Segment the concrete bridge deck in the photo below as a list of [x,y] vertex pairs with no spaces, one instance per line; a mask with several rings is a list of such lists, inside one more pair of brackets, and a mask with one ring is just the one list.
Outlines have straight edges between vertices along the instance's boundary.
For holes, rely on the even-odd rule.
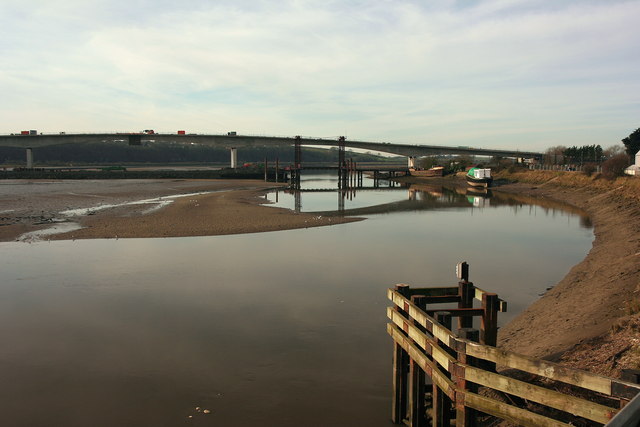
[[385,153],[411,157],[434,155],[467,155],[494,156],[514,158],[541,158],[543,154],[538,152],[510,150],[487,149],[456,146],[416,145],[395,143],[346,140],[341,142],[337,139],[239,135],[181,134],[110,133],[64,134],[11,135],[0,135],[0,146],[28,148],[32,149],[45,146],[110,141],[120,141],[124,143],[135,144],[159,142],[193,143],[207,145],[214,145],[227,148],[232,148],[258,146],[262,147],[275,146],[293,146],[298,141],[303,146],[341,146]]

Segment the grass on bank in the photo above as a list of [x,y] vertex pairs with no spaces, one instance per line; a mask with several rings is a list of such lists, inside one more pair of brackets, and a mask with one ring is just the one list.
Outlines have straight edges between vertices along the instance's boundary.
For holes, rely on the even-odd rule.
[[596,173],[589,176],[581,172],[553,171],[527,170],[511,170],[505,169],[494,174],[495,179],[503,179],[512,182],[519,182],[532,184],[540,186],[542,185],[551,184],[563,187],[581,189],[588,189],[591,191],[604,193],[614,191],[623,197],[640,200],[640,177],[630,176],[624,176],[611,179],[606,179],[600,173]]

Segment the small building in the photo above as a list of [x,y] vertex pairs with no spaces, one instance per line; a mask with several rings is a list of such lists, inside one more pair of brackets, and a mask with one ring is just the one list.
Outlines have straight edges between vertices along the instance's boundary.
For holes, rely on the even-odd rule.
[[640,176],[640,151],[638,151],[635,156],[635,164],[632,165],[626,168],[624,172],[628,175],[636,176]]

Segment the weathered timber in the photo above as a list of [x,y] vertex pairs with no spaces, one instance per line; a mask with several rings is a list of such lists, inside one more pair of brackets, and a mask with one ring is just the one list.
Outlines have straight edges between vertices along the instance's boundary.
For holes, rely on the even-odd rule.
[[430,297],[443,296],[447,296],[456,295],[459,290],[455,287],[435,287],[431,288],[410,288],[409,292],[409,296],[416,295],[424,295]]
[[430,316],[429,316],[412,303],[406,298],[390,289],[388,293],[388,296],[396,306],[403,307],[405,311],[407,311],[409,316],[422,326],[435,337],[453,347],[453,343],[457,338],[452,332],[440,325]]
[[[393,383],[392,410],[392,422],[399,423],[406,418],[408,406],[408,378],[409,362],[410,358],[405,349],[394,339]],[[409,290],[408,285],[396,285],[396,291],[401,294]],[[396,306],[392,311],[404,317],[407,313],[399,307]]]
[[[491,345],[477,343],[479,332],[470,328],[458,328],[458,335],[451,331],[451,317],[471,319],[463,315],[481,315],[481,339],[489,343],[494,340],[497,327],[497,314],[502,306],[496,294],[477,290],[469,281],[458,285],[458,295],[446,294],[453,289],[438,288],[436,298],[432,298],[426,289],[415,290],[406,285],[401,285],[395,290],[389,289],[388,296],[395,306],[386,311],[391,322],[386,328],[396,344],[409,357],[408,382],[409,393],[408,410],[398,422],[413,426],[424,425],[424,374],[431,377],[433,386],[433,426],[449,426],[453,414],[457,426],[473,426],[477,420],[476,411],[495,416],[524,426],[562,426],[567,424],[514,405],[477,394],[478,386],[482,387],[598,423],[608,423],[620,410],[613,403],[624,404],[640,392],[640,385],[564,367],[552,362],[540,360],[498,349]],[[528,373],[585,389],[612,398],[610,406],[556,391],[547,386],[534,384],[496,373],[495,365]],[[446,301],[459,304],[457,308],[426,311],[426,305],[435,301]],[[468,305],[472,291],[483,300],[482,308],[460,307],[461,303]]]
[[[473,308],[474,290],[474,285],[470,282],[468,282],[468,267],[467,265],[466,277],[463,281],[459,282],[458,287],[458,295],[460,299],[458,303],[458,309],[468,309]],[[460,316],[458,319],[458,328],[473,328],[473,319],[468,317]]]
[[[483,301],[483,295],[489,293],[479,288],[475,287],[474,288],[475,291],[474,298],[479,301]],[[503,300],[499,299],[498,300],[498,311],[502,312],[506,312],[507,310],[507,302]]]
[[[629,399],[640,392],[640,385],[626,382],[562,366],[552,362],[536,359],[497,348],[484,346],[473,343],[467,343],[467,353],[472,356],[481,359],[490,361],[506,368],[510,368],[519,370],[601,393],[612,397]],[[623,388],[628,391],[622,392]],[[613,391],[617,388],[617,392]]]
[[456,308],[454,309],[447,309],[427,310],[425,311],[428,315],[433,316],[437,312],[441,311],[445,311],[453,317],[466,318],[478,317],[484,315],[484,309],[480,308]]
[[[432,394],[432,403],[433,421],[432,425],[435,427],[449,427],[451,423],[451,416],[452,402],[456,398],[451,399],[441,390],[434,383]],[[451,316],[446,312],[439,311],[441,312],[436,312],[434,317],[437,322],[449,330],[451,329]],[[437,345],[440,346],[443,342],[437,339]]]
[[404,317],[399,313],[389,308],[387,312],[389,319],[406,333],[408,337],[412,339],[426,354],[432,356],[434,361],[435,361],[446,370],[448,370],[450,365],[456,362],[455,358],[438,345],[435,339],[419,329],[416,325],[411,324],[408,319]]
[[494,399],[489,398],[473,393],[466,393],[465,398],[465,405],[469,406],[475,409],[486,413],[526,427],[570,427],[571,425],[519,408],[507,404]]
[[443,390],[448,397],[455,399],[455,385],[449,378],[444,375],[433,361],[429,360],[427,356],[407,337],[395,325],[387,324],[387,330],[390,335],[419,365],[427,374],[431,376],[434,384],[437,384],[440,389]]
[[547,406],[604,424],[608,422],[617,412],[615,409],[579,398],[551,390],[509,377],[504,376],[473,367],[467,366],[465,369],[465,378],[477,384],[488,387]]
[[[467,355],[466,350],[466,343],[460,342],[457,348],[457,365],[453,371],[453,378],[457,386],[455,403],[456,409],[456,427],[476,427],[477,413],[473,408],[465,405],[465,397],[467,393],[477,393],[478,389],[477,385],[467,380],[465,373],[466,366],[474,366],[478,363],[474,358]],[[475,342],[479,341],[479,330],[470,328],[460,328],[457,333],[464,339]]]
[[499,300],[498,296],[494,293],[485,293],[482,296],[482,308],[484,312],[481,318],[480,343],[487,345],[492,346],[497,346],[497,316]]
[[[409,416],[411,427],[426,427],[427,423],[425,398],[426,386],[426,374],[414,360],[411,360],[410,365],[409,398]],[[426,297],[423,295],[412,295],[411,298],[412,303],[421,308],[426,307]],[[412,319],[412,325],[420,330],[421,326],[417,325]]]

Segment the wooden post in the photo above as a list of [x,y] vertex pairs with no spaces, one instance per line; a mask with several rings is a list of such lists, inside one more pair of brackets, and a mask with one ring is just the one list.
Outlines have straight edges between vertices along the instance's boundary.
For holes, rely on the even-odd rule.
[[461,262],[456,265],[456,272],[457,278],[461,281],[467,282],[469,279],[469,267],[468,263],[464,262]]
[[[464,368],[460,365],[456,370],[455,381],[458,389],[463,391],[456,391],[456,399],[455,403],[456,411],[456,427],[476,427],[477,413],[474,409],[465,406],[465,396],[464,391],[477,393],[478,386],[474,384],[466,381],[465,376]],[[462,365],[475,366],[477,362],[474,358],[466,355],[466,343],[459,341],[457,351],[457,360]],[[458,337],[471,341],[479,342],[479,330],[470,328],[462,328],[458,330]]]
[[[473,283],[464,280],[459,282],[459,291],[460,301],[458,304],[458,308],[473,308],[474,290]],[[473,328],[473,317],[469,316],[459,316],[458,319],[458,329],[467,328]]]
[[[409,418],[411,427],[426,427],[427,423],[425,402],[426,382],[426,374],[411,358],[410,363],[409,402]],[[423,310],[426,308],[426,297],[423,295],[413,295],[410,300],[417,306]],[[425,329],[414,320],[413,324],[423,331]]]
[[[408,383],[409,357],[407,353],[398,343],[394,342],[393,377],[393,386],[392,413],[391,417],[394,424],[402,424],[407,415],[408,392]],[[396,285],[396,290],[405,297],[409,295],[409,285]],[[396,306],[395,310],[405,317],[408,313]]]
[[279,181],[279,160],[280,159],[276,158],[275,165],[275,182],[278,183]]
[[482,308],[484,312],[482,316],[481,335],[481,343],[487,345],[496,346],[497,342],[497,315],[499,307],[499,300],[497,294],[493,293],[484,293],[482,296]]
[[[433,427],[449,427],[451,420],[451,407],[452,403],[448,396],[434,383],[432,397],[433,401],[432,410],[433,415],[432,422]],[[433,313],[436,321],[448,329],[451,329],[451,316],[448,312],[441,311]],[[439,346],[443,341],[438,340]]]

